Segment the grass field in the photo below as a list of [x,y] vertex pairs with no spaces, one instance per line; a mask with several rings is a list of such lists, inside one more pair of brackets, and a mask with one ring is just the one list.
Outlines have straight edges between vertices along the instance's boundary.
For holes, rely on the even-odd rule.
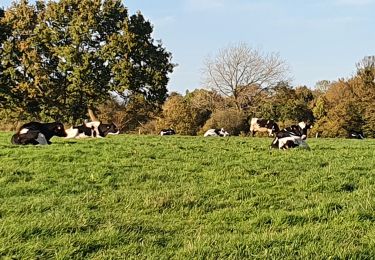
[[270,155],[268,147],[272,139],[243,137],[215,138],[171,136],[137,136],[127,135],[111,136],[105,139],[67,140],[53,138],[51,146],[15,146],[10,144],[11,133],[2,132],[0,138],[0,258],[30,259],[43,258],[72,259],[171,259],[268,259],[372,259],[375,254],[375,140],[309,139],[310,151],[301,150],[273,151]]

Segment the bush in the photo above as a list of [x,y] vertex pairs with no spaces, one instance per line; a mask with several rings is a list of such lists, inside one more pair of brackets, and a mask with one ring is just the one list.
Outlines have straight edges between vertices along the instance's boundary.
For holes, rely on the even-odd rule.
[[156,119],[149,121],[136,129],[134,132],[134,133],[143,134],[150,134],[155,135],[159,134],[160,130],[162,129],[159,125],[159,123],[157,119]]
[[202,134],[209,129],[214,128],[223,128],[232,135],[247,134],[249,131],[249,126],[246,115],[242,112],[235,109],[229,109],[225,110],[218,110],[212,114],[210,119],[206,122],[202,128],[199,133]]

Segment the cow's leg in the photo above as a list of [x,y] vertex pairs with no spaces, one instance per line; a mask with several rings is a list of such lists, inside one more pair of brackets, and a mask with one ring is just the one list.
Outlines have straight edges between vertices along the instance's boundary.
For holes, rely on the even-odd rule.
[[270,146],[270,150],[272,148],[279,148],[279,141],[277,137],[276,136]]
[[43,145],[50,144],[52,143],[48,140],[47,139],[44,134],[40,133],[38,133],[37,138],[34,140],[38,143],[36,144],[39,144]]

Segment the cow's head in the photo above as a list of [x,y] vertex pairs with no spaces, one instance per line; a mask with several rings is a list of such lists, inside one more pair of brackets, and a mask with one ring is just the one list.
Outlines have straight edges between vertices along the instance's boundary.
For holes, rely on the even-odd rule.
[[277,123],[273,122],[272,123],[272,124],[268,132],[269,132],[269,136],[272,136],[276,133],[280,131],[279,127],[278,127]]
[[219,132],[219,135],[224,137],[229,136],[229,133],[224,130],[224,128],[221,128]]
[[53,133],[53,135],[61,137],[67,137],[67,134],[64,128],[64,125],[62,123],[58,122],[57,122],[55,123],[54,124],[54,125],[52,129]]
[[301,122],[297,125],[302,129],[300,130],[301,134],[301,139],[304,140],[307,138],[307,130],[312,128],[312,125],[308,123],[304,122]]
[[174,135],[177,133],[173,130],[175,129],[169,128],[167,129],[163,129],[160,131],[160,135],[162,136],[165,135]]
[[114,123],[109,123],[111,124],[100,124],[98,128],[100,135],[104,137],[109,134],[119,134],[119,131],[117,127]]

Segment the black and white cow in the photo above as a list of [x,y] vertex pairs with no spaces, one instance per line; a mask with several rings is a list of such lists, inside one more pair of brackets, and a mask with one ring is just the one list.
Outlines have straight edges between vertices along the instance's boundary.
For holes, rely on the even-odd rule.
[[293,125],[289,127],[285,128],[280,131],[276,133],[276,136],[271,144],[270,148],[286,149],[291,148],[297,147],[309,149],[309,147],[305,141],[307,137],[307,130],[313,127],[311,125],[304,122],[301,122],[297,125]]
[[270,120],[259,118],[252,118],[250,124],[250,131],[252,135],[253,136],[254,136],[256,132],[268,132],[269,136],[273,136],[273,134],[278,132],[280,131],[279,127],[276,122],[272,121],[274,120]]
[[204,137],[212,136],[216,136],[223,137],[229,136],[229,133],[224,130],[224,128],[220,128],[222,129],[210,129],[205,132]]
[[72,126],[72,127],[66,130],[67,134],[68,134],[66,138],[79,138],[92,137],[96,137],[97,133],[97,132],[94,127],[88,127],[84,124],[82,125],[76,126]]
[[104,124],[98,121],[94,121],[96,122],[87,122],[82,125],[77,126],[73,126],[65,131],[68,133],[67,138],[80,138],[93,137],[97,137],[101,138],[111,134],[117,134],[120,132],[119,131],[115,124],[112,123],[108,124]]
[[353,139],[364,139],[364,136],[362,132],[353,131],[349,133],[348,138]]
[[66,137],[67,133],[65,132],[63,124],[59,122],[47,123],[34,122],[30,122],[21,126],[20,130],[12,136],[11,141],[12,144],[24,145],[31,144],[36,145],[40,144],[42,145],[51,144],[50,140],[53,136]]
[[177,133],[171,128],[167,128],[169,129],[163,129],[160,131],[160,135],[162,136],[167,135],[174,135]]

